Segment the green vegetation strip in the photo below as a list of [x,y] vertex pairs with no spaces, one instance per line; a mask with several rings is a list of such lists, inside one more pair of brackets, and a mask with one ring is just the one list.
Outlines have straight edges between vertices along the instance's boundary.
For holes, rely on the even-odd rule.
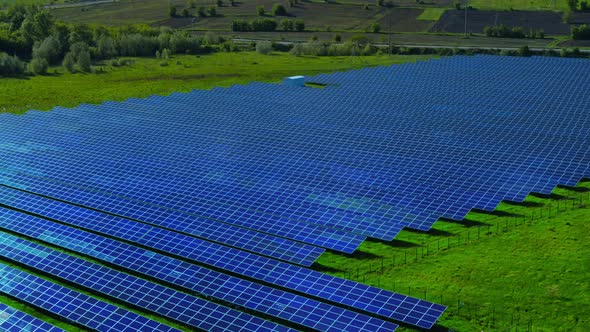
[[575,188],[557,188],[550,197],[538,197],[531,195],[522,204],[502,203],[494,213],[470,213],[464,221],[438,221],[430,232],[403,231],[392,243],[366,241],[351,258],[326,252],[318,261],[318,269],[364,283],[445,304],[449,307],[439,324],[457,331],[506,331],[510,330],[561,331],[584,331],[590,324],[586,309],[590,303],[590,245],[586,240],[586,234],[590,234],[590,182],[584,182]]
[[448,8],[426,8],[422,13],[422,14],[417,17],[417,20],[434,21],[438,21],[442,15],[447,9]]
[[486,10],[546,10],[551,11],[553,10],[564,11],[568,10],[567,0],[470,0],[469,5],[477,9]]
[[96,66],[97,74],[69,73],[60,67],[50,69],[51,76],[37,76],[22,78],[0,78],[0,112],[22,113],[30,109],[47,110],[57,106],[73,107],[83,103],[99,103],[110,100],[122,100],[132,97],[146,97],[152,95],[167,95],[176,91],[189,91],[193,89],[208,89],[218,86],[230,86],[234,84],[246,84],[253,81],[278,82],[284,77],[295,75],[309,75],[371,66],[395,64],[435,58],[431,56],[366,56],[361,58],[341,57],[298,57],[283,53],[278,53],[268,56],[252,52],[218,53],[202,56],[186,55],[174,56],[170,61],[164,61],[153,58],[136,58],[133,65],[122,67]]

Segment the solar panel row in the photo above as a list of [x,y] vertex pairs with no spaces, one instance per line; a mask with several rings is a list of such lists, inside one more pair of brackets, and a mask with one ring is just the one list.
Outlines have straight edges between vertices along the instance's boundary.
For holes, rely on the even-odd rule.
[[0,302],[0,330],[7,332],[37,331],[40,332],[63,332],[63,330],[50,324],[25,313]]
[[213,303],[109,268],[18,238],[9,234],[0,232],[0,255],[28,267],[37,269],[66,281],[89,289],[103,295],[111,296],[132,305],[142,308],[147,311],[161,315],[193,327],[205,330],[234,331],[290,331],[291,329],[236,310]]
[[4,264],[0,263],[0,292],[17,298],[21,301],[61,317],[65,320],[99,331],[180,331],[132,312],[69,289],[65,287]]
[[[108,263],[113,264],[187,290],[295,323],[302,326],[322,331],[394,331],[397,325],[301,296],[234,277],[107,238],[39,219],[8,212],[0,215],[0,227],[80,253]],[[230,329],[248,330],[260,328],[268,329],[273,326],[254,320],[248,326],[242,316],[228,315],[227,319],[236,320],[230,324],[218,313],[228,308],[216,308],[209,302],[201,310],[197,310],[205,301],[177,293],[169,289],[146,282],[140,279],[45,248],[0,232],[0,255],[109,295],[190,325],[207,329]],[[43,260],[38,257],[27,258],[21,253],[34,250],[43,253]],[[215,325],[209,326],[212,317],[216,317]],[[203,311],[209,312],[203,317]]]

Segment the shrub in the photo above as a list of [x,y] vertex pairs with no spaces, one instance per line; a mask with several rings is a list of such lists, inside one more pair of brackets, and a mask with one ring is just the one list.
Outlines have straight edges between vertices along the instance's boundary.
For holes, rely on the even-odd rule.
[[590,26],[583,24],[585,25],[575,26],[572,29],[572,39],[577,40],[586,40],[590,39]]
[[381,30],[381,25],[379,23],[375,22],[373,23],[371,23],[370,28],[369,26],[371,32],[376,33],[380,32]]
[[519,48],[518,53],[520,56],[524,56],[526,57],[531,56],[531,52],[528,46],[526,45]]
[[271,54],[273,49],[272,47],[272,43],[269,41],[258,41],[256,44],[256,52],[262,54],[267,55]]
[[301,32],[305,30],[305,24],[303,20],[300,19],[296,19],[294,23],[295,30]]
[[287,15],[287,11],[283,5],[281,4],[274,4],[272,8],[272,14],[275,16],[285,16]]
[[189,10],[186,8],[185,7],[182,11],[181,15],[184,17],[189,17],[190,15]]
[[170,17],[175,17],[177,14],[177,10],[175,6],[171,5],[170,7],[169,5],[169,10],[168,12]]
[[72,52],[68,52],[65,56],[62,63],[63,67],[69,72],[73,73],[75,70],[75,65],[76,61]]
[[0,76],[14,76],[18,75],[23,74],[25,69],[25,65],[18,57],[14,56],[10,56],[7,54],[2,52],[0,55]]
[[272,19],[264,18],[266,19],[256,19],[251,22],[250,25],[252,31],[261,31],[270,32],[275,31],[277,27],[277,23],[276,20]]
[[36,42],[33,47],[32,58],[45,59],[49,63],[54,64],[59,63],[61,56],[61,45],[58,39],[52,36],[49,36],[40,42]]
[[284,31],[293,31],[294,29],[294,22],[291,20],[287,19],[280,21],[280,29]]
[[200,7],[197,9],[197,13],[198,17],[205,17],[207,16],[206,9],[205,7]]
[[207,12],[208,16],[209,16],[213,17],[217,15],[216,9],[217,10],[215,6],[210,6],[207,8]]
[[250,31],[251,29],[250,24],[247,22],[243,20],[233,20],[231,24],[231,30],[234,31],[239,31],[243,32]]
[[340,34],[335,34],[333,38],[334,41],[337,42],[341,42],[342,40],[342,38]]
[[91,70],[91,59],[90,54],[87,50],[83,50],[78,54],[78,58],[76,63],[79,70],[85,72],[90,72]]
[[30,64],[30,68],[31,72],[37,75],[41,75],[46,74],[48,69],[49,65],[48,61],[44,58],[33,58]]
[[263,16],[265,15],[265,11],[264,6],[261,5],[256,7],[257,16]]

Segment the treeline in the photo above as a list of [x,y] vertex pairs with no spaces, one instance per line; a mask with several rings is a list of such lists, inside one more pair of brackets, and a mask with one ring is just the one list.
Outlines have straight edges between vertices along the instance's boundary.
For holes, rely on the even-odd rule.
[[485,35],[489,37],[514,38],[527,38],[535,39],[537,38],[542,39],[546,36],[543,30],[532,29],[525,33],[524,29],[521,27],[515,27],[511,28],[511,29],[504,25],[496,25],[494,26],[485,26],[484,31]]
[[147,25],[135,25],[116,28],[112,28],[100,25],[68,24],[61,22],[56,22],[49,12],[37,6],[14,5],[5,12],[0,12],[0,52],[11,54],[2,56],[4,65],[10,67],[9,73],[23,72],[23,67],[19,65],[15,67],[12,60],[6,59],[23,59],[30,60],[30,71],[37,74],[42,74],[46,72],[49,65],[57,65],[62,64],[68,71],[90,71],[92,62],[96,60],[104,60],[111,59],[121,56],[154,56],[157,51],[162,53],[165,49],[167,54],[183,53],[198,54],[212,51],[211,41],[206,38],[193,36],[186,32],[176,31],[166,27],[154,28]]
[[265,18],[258,18],[260,19],[255,19],[249,22],[244,20],[233,20],[231,24],[231,30],[238,32],[271,32],[275,31],[279,28],[284,31],[305,31],[305,25],[304,21],[300,19],[294,20],[287,19],[281,20],[279,24],[275,19]]

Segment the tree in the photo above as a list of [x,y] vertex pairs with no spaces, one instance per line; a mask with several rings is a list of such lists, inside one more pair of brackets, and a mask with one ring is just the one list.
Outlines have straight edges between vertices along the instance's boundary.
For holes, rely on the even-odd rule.
[[299,19],[298,19],[294,21],[295,30],[301,32],[305,30],[305,25],[303,20]]
[[334,41],[339,43],[340,42],[342,41],[342,38],[340,34],[335,34],[333,38]]
[[182,16],[185,17],[189,17],[190,15],[189,10],[186,8],[184,8],[181,13]]
[[165,60],[168,60],[170,56],[170,51],[166,48],[164,48],[161,53],[161,58]]
[[256,7],[257,15],[258,16],[263,16],[265,15],[265,11],[264,6],[261,5]]
[[568,6],[571,11],[576,11],[578,6],[578,0],[567,0],[567,2]]
[[64,68],[68,71],[72,73],[75,71],[75,68],[74,68],[76,61],[72,53],[73,52],[68,52],[65,56],[62,63]]
[[243,20],[233,20],[231,24],[231,30],[234,31],[238,31],[243,32],[250,31],[250,24],[247,22]]
[[187,2],[187,6],[191,8],[196,8],[197,2],[196,0],[188,0]]
[[204,7],[199,7],[197,13],[198,11],[198,16],[201,17],[205,17],[207,16],[206,12],[206,8]]
[[37,75],[43,75],[47,73],[47,70],[49,66],[49,64],[47,60],[43,58],[40,58],[36,57],[38,58],[33,58],[30,64],[30,68],[33,73]]
[[296,0],[288,0],[289,7],[294,7],[296,3]]
[[271,54],[273,49],[272,47],[272,43],[269,41],[258,41],[256,44],[256,52],[262,54],[267,55]]
[[274,16],[285,16],[287,15],[287,11],[283,5],[281,4],[274,4],[272,8],[272,12]]
[[524,56],[526,57],[531,56],[531,52],[528,46],[526,45],[519,48],[519,52],[518,52],[520,56]]
[[207,12],[208,16],[209,16],[213,17],[217,15],[216,8],[215,6],[209,6],[207,10]]
[[0,76],[15,76],[24,73],[25,65],[19,58],[15,56],[11,56],[5,53],[0,52]]
[[61,57],[61,46],[58,39],[52,36],[49,36],[40,42],[36,42],[33,47],[32,58],[43,59],[49,64],[58,64]]
[[291,20],[287,19],[280,21],[280,29],[284,31],[293,31],[294,29],[294,22]]
[[77,63],[76,63],[80,71],[86,72],[90,72],[91,70],[91,59],[89,51],[85,50],[84,50],[80,52],[78,56]]
[[271,32],[276,30],[277,26],[277,22],[273,19],[266,18],[264,19],[256,19],[252,21],[250,25],[252,31],[258,31]]
[[109,59],[113,57],[117,54],[117,50],[115,44],[115,42],[111,37],[107,36],[103,36],[98,39],[96,52],[96,56],[101,59]]
[[172,17],[176,17],[177,13],[177,10],[175,6],[171,5],[169,7],[169,16]]
[[383,7],[384,5],[384,0],[377,0],[377,4],[379,7]]
[[379,23],[375,22],[373,23],[371,23],[370,28],[369,26],[371,32],[376,33],[380,32],[381,30],[381,25]]
[[223,0],[217,0],[216,3],[217,7],[222,7],[223,5]]

